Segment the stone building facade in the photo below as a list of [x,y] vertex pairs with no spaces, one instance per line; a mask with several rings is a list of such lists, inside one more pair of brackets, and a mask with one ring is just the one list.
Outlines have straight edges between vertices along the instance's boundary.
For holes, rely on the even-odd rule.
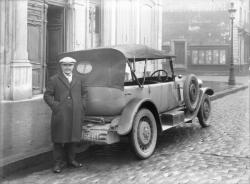
[[11,0],[0,0],[0,98],[1,102],[0,115],[0,167],[7,165],[19,160],[42,153],[46,152],[50,150],[50,116],[51,112],[42,99],[46,81],[47,78],[56,72],[57,64],[57,55],[62,52],[104,46],[129,43],[146,44],[155,48],[161,48],[162,20],[162,4],[161,0]]
[[235,50],[237,58],[235,58],[235,60],[236,64],[240,67],[238,67],[239,72],[245,72],[245,70],[249,71],[250,61],[250,0],[239,0],[241,1],[236,1],[236,7],[238,11],[236,18],[236,42],[236,46]]

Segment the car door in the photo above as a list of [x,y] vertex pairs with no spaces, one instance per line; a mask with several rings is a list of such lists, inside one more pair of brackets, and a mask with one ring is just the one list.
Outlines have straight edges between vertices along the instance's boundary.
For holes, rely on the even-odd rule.
[[159,109],[159,112],[163,112],[174,108],[179,106],[179,98],[178,94],[179,94],[178,90],[179,90],[176,82],[174,81],[169,81],[171,82],[161,83],[161,105]]
[[144,88],[148,88],[148,94],[149,98],[153,101],[156,106],[159,112],[161,110],[162,90],[162,83],[154,83],[156,84],[152,84],[144,85]]
[[151,84],[143,85],[143,87],[139,87],[138,85],[128,86],[127,85],[124,89],[125,101],[128,102],[133,99],[135,98],[139,98],[143,99],[144,98],[148,98],[152,100],[158,109],[161,107],[161,100],[162,86],[159,82],[159,84]]

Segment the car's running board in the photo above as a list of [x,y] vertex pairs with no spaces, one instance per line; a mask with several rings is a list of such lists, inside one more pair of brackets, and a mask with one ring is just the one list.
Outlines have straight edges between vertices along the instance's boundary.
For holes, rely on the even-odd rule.
[[184,111],[177,110],[173,110],[173,111],[166,112],[161,114],[160,117],[161,121],[163,125],[172,126],[177,125],[175,124],[183,123],[184,121],[185,116],[184,115]]

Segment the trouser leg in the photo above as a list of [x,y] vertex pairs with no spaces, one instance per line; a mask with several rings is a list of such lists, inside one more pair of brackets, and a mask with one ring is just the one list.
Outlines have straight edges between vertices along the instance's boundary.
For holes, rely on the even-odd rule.
[[65,146],[66,151],[67,155],[68,162],[71,162],[75,160],[75,151],[76,143],[66,143]]
[[53,146],[53,158],[55,163],[60,163],[65,162],[65,151],[62,143],[54,143]]

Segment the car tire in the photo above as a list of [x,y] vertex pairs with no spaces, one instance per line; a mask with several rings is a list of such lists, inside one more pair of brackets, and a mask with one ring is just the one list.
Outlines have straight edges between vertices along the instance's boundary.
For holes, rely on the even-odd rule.
[[131,133],[130,134],[130,140],[132,148],[136,156],[140,159],[145,159],[150,157],[153,153],[155,149],[157,140],[157,128],[156,121],[154,117],[154,116],[150,110],[144,108],[139,110],[135,116]]
[[183,89],[183,96],[185,104],[188,110],[192,112],[196,109],[199,99],[199,95],[200,91],[197,77],[193,74],[187,76],[184,82]]
[[205,128],[206,127],[208,127],[210,125],[208,120],[211,112],[211,103],[210,98],[206,93],[204,97],[203,97],[201,105],[197,116],[199,121],[200,125]]

